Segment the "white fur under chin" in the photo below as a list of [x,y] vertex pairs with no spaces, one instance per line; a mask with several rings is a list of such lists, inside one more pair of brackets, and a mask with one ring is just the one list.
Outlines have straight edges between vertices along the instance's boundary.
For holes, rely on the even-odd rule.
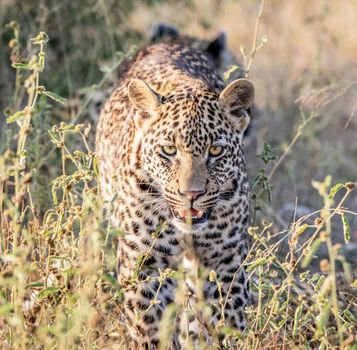
[[203,231],[207,226],[208,222],[207,221],[205,222],[192,225],[181,222],[175,219],[174,218],[172,222],[177,229],[186,234],[199,233]]

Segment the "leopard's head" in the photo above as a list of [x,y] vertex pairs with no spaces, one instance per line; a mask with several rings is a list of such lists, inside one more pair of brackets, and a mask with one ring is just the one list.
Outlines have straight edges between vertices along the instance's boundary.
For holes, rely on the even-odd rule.
[[242,184],[246,178],[244,157],[242,150],[242,137],[250,119],[247,109],[251,106],[254,96],[254,87],[248,79],[239,79],[232,82],[219,94],[207,90],[204,86],[200,85],[172,95],[160,96],[141,80],[133,79],[128,86],[129,98],[135,109],[134,119],[138,132],[138,150],[141,168],[152,180],[152,188],[163,200],[163,210],[167,210],[174,225],[183,232],[194,232],[202,230],[214,215],[220,201],[230,201],[239,191],[243,193]]

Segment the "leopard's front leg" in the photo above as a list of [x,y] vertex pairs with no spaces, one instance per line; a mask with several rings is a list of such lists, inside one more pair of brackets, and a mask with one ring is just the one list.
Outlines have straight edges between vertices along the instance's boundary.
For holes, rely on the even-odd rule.
[[162,255],[157,253],[154,249],[143,250],[141,246],[134,237],[130,235],[126,235],[119,243],[118,262],[119,281],[123,288],[124,301],[123,304],[124,308],[123,312],[125,319],[129,326],[130,338],[130,349],[157,349],[159,345],[159,326],[164,310],[174,299],[175,281],[172,279],[170,267],[166,258],[162,259]]
[[245,250],[241,254],[237,254],[237,248],[225,249],[221,258],[209,267],[214,271],[210,274],[210,279],[205,286],[205,295],[207,300],[213,307],[212,324],[215,326],[225,325],[240,330],[244,330],[246,326],[245,307],[250,303],[250,296],[248,276],[243,265],[244,260],[246,256],[247,244],[242,241],[240,251]]
[[232,273],[223,272],[218,269],[215,281],[206,282],[206,294],[209,302],[214,305],[212,318],[212,322],[215,326],[220,325],[226,325],[235,329],[244,330],[246,326],[246,322],[244,310],[249,303],[250,298],[249,295],[249,283],[247,279],[247,274],[242,266],[241,270],[238,269],[236,273],[232,272]]

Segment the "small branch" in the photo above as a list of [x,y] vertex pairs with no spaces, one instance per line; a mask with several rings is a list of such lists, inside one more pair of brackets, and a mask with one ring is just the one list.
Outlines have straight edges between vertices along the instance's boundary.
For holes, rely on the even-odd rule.
[[265,0],[261,0],[261,2],[259,12],[256,20],[254,33],[252,49],[250,57],[248,64],[246,68],[246,77],[248,77],[253,63],[256,52],[263,46],[265,42],[261,42],[258,46],[258,42],[257,36],[258,38],[258,32],[260,21],[261,19],[264,6]]
[[298,126],[298,130],[296,134],[293,139],[280,157],[274,165],[269,175],[268,176],[268,181],[270,182],[277,169],[286,157],[292,148],[301,136],[302,132],[305,127],[311,120],[317,116],[317,114],[313,113],[312,112],[310,116],[308,119],[304,120],[302,124]]

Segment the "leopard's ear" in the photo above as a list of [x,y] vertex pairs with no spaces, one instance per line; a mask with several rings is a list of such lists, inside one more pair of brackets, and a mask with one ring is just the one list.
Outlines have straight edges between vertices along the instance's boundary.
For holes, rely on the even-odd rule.
[[159,42],[165,39],[169,38],[174,39],[178,37],[180,33],[178,29],[173,25],[168,23],[159,23],[154,26],[152,33],[150,37],[150,41],[154,43]]
[[225,51],[226,51],[227,47],[227,38],[225,33],[221,32],[217,37],[208,44],[205,50],[206,53],[219,67],[222,63],[222,56]]
[[220,103],[231,118],[235,125],[243,132],[249,124],[250,118],[249,114],[247,111],[252,104],[254,99],[254,87],[251,81],[247,79],[237,79],[231,83],[220,93],[219,98]]
[[153,91],[145,82],[139,79],[132,79],[128,86],[128,95],[130,101],[134,107],[138,112],[135,116],[135,122],[136,126],[140,129],[146,124],[151,123],[158,117],[160,105],[160,96]]

